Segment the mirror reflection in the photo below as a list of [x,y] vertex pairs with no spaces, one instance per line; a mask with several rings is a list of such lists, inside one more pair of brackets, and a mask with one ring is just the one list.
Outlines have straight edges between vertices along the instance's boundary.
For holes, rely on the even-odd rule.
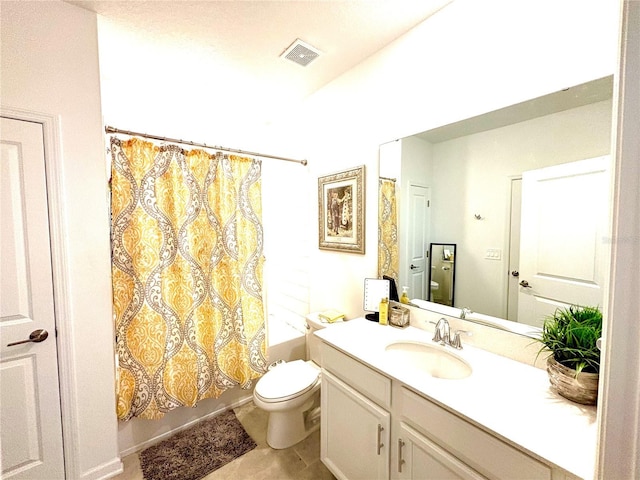
[[430,266],[429,271],[429,301],[436,303],[453,307],[455,305],[454,301],[455,291],[455,254],[456,244],[435,243],[431,243],[429,251]]
[[[432,273],[424,261],[432,241],[444,239],[456,244],[455,296],[451,295],[451,306],[518,322],[518,296],[537,294],[538,279],[533,275],[523,279],[519,262],[521,239],[520,219],[522,180],[527,174],[560,164],[569,164],[610,154],[612,77],[606,77],[516,105],[380,145],[380,175],[395,179],[398,233],[398,280],[400,286],[408,286],[410,299],[436,300],[425,277],[418,281],[415,273],[426,270],[427,277]],[[540,242],[527,237],[528,248],[533,251],[543,244],[554,260],[550,273],[562,256],[562,249],[548,250],[550,244],[564,241],[563,247],[571,249],[548,221],[538,233]],[[561,201],[563,219],[586,217],[579,203]],[[536,296],[530,308],[538,319],[545,308],[550,309],[557,305]],[[599,196],[606,208],[609,201],[607,196]],[[524,279],[535,288],[521,287]],[[599,183],[594,191],[607,190]],[[536,321],[522,320],[535,326]],[[601,276],[601,267],[595,266]]]

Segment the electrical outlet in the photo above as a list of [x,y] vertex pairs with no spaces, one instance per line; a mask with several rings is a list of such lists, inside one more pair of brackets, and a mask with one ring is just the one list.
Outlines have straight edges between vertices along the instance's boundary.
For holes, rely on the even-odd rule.
[[485,259],[492,260],[501,260],[502,256],[502,252],[501,249],[487,249],[485,255]]

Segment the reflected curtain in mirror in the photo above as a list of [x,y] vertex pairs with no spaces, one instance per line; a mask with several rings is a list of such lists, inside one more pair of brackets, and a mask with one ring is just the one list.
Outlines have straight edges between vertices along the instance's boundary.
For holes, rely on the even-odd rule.
[[111,189],[113,297],[118,361],[117,396],[117,415],[124,421],[136,416],[149,419],[161,418],[166,412],[181,406],[195,406],[201,399],[218,396],[228,388],[236,386],[246,388],[265,371],[265,328],[262,293],[263,261],[263,242],[261,194],[261,163],[257,160],[196,150],[187,151],[175,145],[158,146],[138,138],[125,141],[111,137],[112,174]]
[[385,275],[392,278],[398,283],[399,258],[398,243],[397,214],[396,203],[395,180],[380,178],[379,183],[378,232],[378,277],[381,278]]

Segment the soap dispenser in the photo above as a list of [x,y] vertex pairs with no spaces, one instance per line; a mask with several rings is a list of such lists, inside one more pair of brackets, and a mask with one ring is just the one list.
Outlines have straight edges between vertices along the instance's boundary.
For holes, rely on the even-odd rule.
[[379,306],[379,323],[382,325],[387,325],[388,323],[388,308],[389,304],[388,299],[389,298],[385,297],[381,299]]
[[402,293],[400,298],[400,302],[404,304],[409,304],[410,302],[407,291],[408,291],[408,287],[407,286],[403,286],[402,289]]

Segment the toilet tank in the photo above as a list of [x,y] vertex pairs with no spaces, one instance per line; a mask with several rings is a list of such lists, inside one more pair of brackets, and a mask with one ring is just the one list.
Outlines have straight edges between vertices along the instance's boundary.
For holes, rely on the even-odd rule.
[[322,340],[312,333],[331,325],[330,324],[321,322],[317,313],[311,313],[306,316],[306,352],[307,360],[311,360],[318,365],[321,365],[321,348]]

